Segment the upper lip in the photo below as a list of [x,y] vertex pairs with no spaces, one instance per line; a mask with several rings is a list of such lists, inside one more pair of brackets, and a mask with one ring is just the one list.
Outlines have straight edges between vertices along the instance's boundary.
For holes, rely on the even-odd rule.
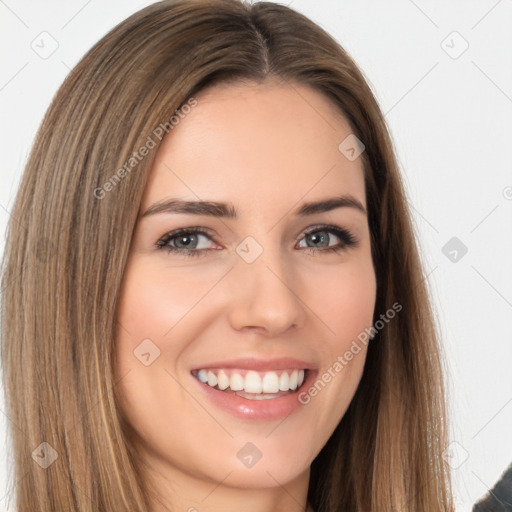
[[219,361],[198,366],[194,368],[194,370],[205,369],[224,368],[241,369],[245,369],[257,371],[267,371],[293,369],[314,369],[311,363],[293,358],[285,357],[280,358],[267,358],[263,359],[253,358],[242,358],[225,361]]

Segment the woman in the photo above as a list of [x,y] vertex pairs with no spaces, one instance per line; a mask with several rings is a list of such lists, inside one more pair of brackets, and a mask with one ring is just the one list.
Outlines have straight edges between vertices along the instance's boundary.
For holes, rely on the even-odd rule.
[[403,187],[382,114],[360,71],[342,48],[318,26],[289,8],[271,3],[246,4],[233,0],[159,2],[131,16],[103,38],[73,70],[57,94],[41,125],[13,208],[4,261],[2,315],[2,364],[15,458],[16,504],[17,510],[88,511],[244,510],[249,511],[453,511],[448,474],[441,454],[446,446],[445,410],[438,340]]

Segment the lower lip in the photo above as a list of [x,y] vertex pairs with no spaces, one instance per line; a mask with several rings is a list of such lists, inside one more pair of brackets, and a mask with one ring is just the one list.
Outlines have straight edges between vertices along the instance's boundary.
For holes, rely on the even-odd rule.
[[284,418],[295,412],[303,406],[298,398],[300,392],[308,388],[309,383],[314,377],[312,370],[308,370],[306,378],[300,388],[289,394],[278,398],[258,400],[249,399],[233,394],[223,392],[203,383],[193,376],[192,377],[197,383],[210,401],[218,407],[238,418],[249,420],[259,420],[270,421]]

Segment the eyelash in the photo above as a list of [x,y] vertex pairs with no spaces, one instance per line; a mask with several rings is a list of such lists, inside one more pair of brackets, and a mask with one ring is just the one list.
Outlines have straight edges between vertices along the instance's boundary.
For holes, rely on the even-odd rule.
[[[166,234],[160,239],[155,244],[158,250],[165,250],[169,253],[181,254],[187,256],[203,256],[205,251],[215,250],[217,249],[190,249],[178,248],[168,245],[171,240],[180,236],[201,234],[214,241],[211,234],[202,228],[195,227],[189,228],[181,228]],[[358,242],[352,233],[345,229],[330,225],[315,226],[311,229],[303,233],[299,241],[306,236],[312,234],[324,231],[328,233],[332,233],[340,239],[342,245],[316,249],[311,247],[303,249],[307,252],[315,253],[319,252],[330,253],[335,253],[343,251],[351,247],[358,247]]]

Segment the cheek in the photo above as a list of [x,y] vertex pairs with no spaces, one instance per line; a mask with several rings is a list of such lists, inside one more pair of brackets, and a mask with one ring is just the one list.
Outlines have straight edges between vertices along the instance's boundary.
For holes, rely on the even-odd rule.
[[[185,321],[189,325],[192,317],[197,324],[197,311],[202,299],[208,292],[219,278],[216,271],[205,274],[192,273],[189,268],[175,269],[170,270],[154,263],[141,259],[129,264],[126,269],[119,307],[118,321],[120,344],[125,340],[128,333],[134,347],[148,337],[164,349],[164,341],[170,337],[174,338],[172,334],[173,329],[179,325],[178,330],[182,329]],[[173,339],[174,352],[180,349],[179,341]],[[165,345],[166,352],[170,347],[168,341]]]
[[119,394],[123,408],[137,425],[144,426],[145,422],[133,417],[141,412],[153,413],[151,409],[154,399],[162,388],[169,386],[169,377],[165,370],[174,371],[174,362],[183,348],[177,341],[171,345],[163,343],[164,338],[185,315],[193,303],[192,293],[179,280],[172,283],[166,282],[161,273],[154,270],[154,266],[129,262],[125,272],[118,310],[115,349],[116,359],[114,365]]
[[[197,411],[197,405],[187,398],[187,393],[175,381],[176,366],[181,354],[187,347],[187,332],[183,328],[192,317],[188,316],[201,297],[212,286],[207,282],[196,282],[194,287],[190,287],[190,279],[185,272],[183,278],[175,271],[171,281],[162,270],[142,261],[128,262],[120,295],[115,348],[115,364],[116,392],[123,416],[135,430],[145,447],[157,452],[172,453],[178,459],[187,460],[191,453],[180,453],[183,448],[178,440],[187,435],[183,418],[193,418],[201,415],[202,411]],[[172,335],[172,344],[168,341]]]
[[309,286],[307,292],[311,306],[325,327],[326,334],[323,339],[334,356],[345,350],[357,336],[372,324],[376,298],[376,279],[373,266],[367,259],[362,259],[340,267],[335,272],[329,271],[315,273],[314,285]]
[[328,437],[336,427],[349,405],[358,386],[366,360],[367,344],[361,341],[366,336],[365,329],[369,329],[372,325],[376,296],[376,280],[373,266],[368,260],[361,260],[339,268],[335,273],[316,274],[315,285],[309,293],[311,305],[324,325],[325,334],[322,338],[322,367],[315,379],[299,400],[306,406],[314,408],[318,425],[322,425],[324,434]]
[[129,260],[125,271],[118,309],[114,369],[120,401],[126,414],[132,419],[131,423],[147,429],[147,417],[161,414],[160,405],[168,401],[182,404],[186,400],[180,395],[181,389],[170,376],[180,374],[178,367],[182,354],[189,349],[190,342],[200,334],[206,322],[204,312],[206,301],[202,300],[219,279],[217,270],[206,275],[196,271],[195,275],[186,267],[170,269],[143,258]]

